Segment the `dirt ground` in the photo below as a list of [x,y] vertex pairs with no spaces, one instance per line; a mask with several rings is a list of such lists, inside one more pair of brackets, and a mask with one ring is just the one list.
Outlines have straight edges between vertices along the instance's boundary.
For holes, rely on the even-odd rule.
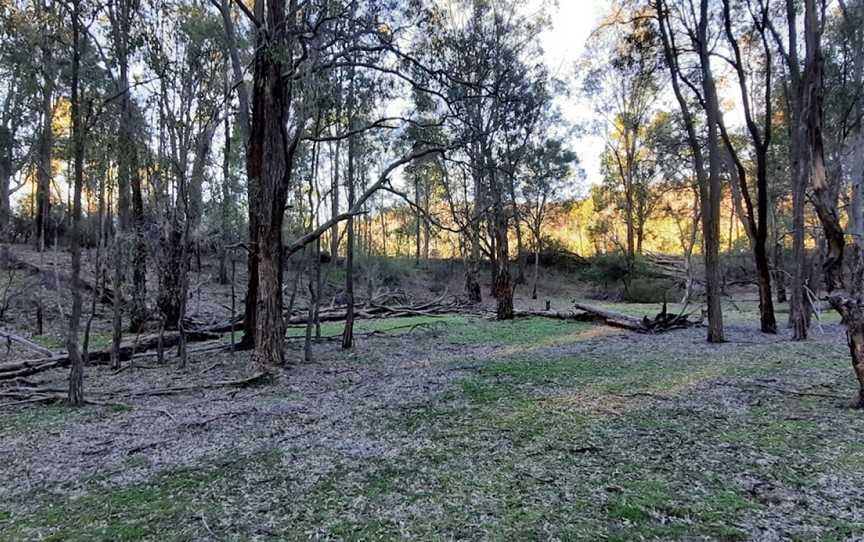
[[[266,381],[247,386],[208,386],[249,376],[247,353],[211,352],[193,355],[186,370],[141,359],[117,373],[101,366],[87,369],[86,394],[99,404],[73,410],[60,404],[0,407],[0,540],[839,540],[864,540],[864,416],[844,407],[855,391],[842,329],[829,314],[807,343],[759,333],[753,302],[739,300],[726,306],[728,343],[708,346],[701,328],[644,336],[595,325],[538,318],[499,323],[467,315],[360,321],[358,346],[347,352],[328,339],[315,344],[315,362],[303,363],[298,340],[288,340],[290,366]],[[34,378],[39,386],[63,390],[66,372],[57,369]],[[572,286],[560,283],[540,297],[565,305]],[[657,306],[614,304],[616,310],[636,315],[653,314]],[[341,326],[326,323],[322,335],[337,335]]]

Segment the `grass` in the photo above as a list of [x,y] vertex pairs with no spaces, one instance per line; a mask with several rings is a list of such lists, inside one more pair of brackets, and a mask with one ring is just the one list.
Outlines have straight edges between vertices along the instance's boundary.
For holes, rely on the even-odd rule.
[[[758,299],[754,298],[745,300],[735,300],[725,299],[722,304],[724,323],[728,325],[753,325],[759,318]],[[660,312],[663,303],[618,303],[587,301],[585,303],[639,318],[646,315],[653,316]],[[675,302],[669,302],[666,309],[672,313],[684,312],[693,314],[695,318],[699,317],[699,304],[686,306]],[[826,306],[819,315],[819,322],[826,324],[839,324],[840,318],[837,313]],[[778,324],[782,325],[788,319],[789,311],[788,303],[775,303],[775,314]]]
[[[314,476],[295,470],[291,457],[328,451],[290,447],[253,453],[237,451],[197,468],[165,471],[144,482],[120,488],[94,483],[76,500],[37,493],[32,514],[0,514],[0,541],[30,539],[61,540],[325,539],[339,540],[463,539],[474,540],[758,540],[757,528],[767,527],[792,540],[847,540],[864,533],[860,506],[864,501],[864,456],[859,443],[864,421],[858,412],[836,409],[836,401],[778,391],[828,382],[828,393],[852,396],[844,343],[782,342],[691,348],[680,345],[657,350],[636,339],[617,348],[578,348],[580,342],[601,337],[598,327],[541,319],[524,319],[503,323],[463,317],[359,321],[357,330],[406,333],[414,323],[435,323],[440,336],[427,340],[482,353],[471,369],[442,393],[377,416],[370,438],[383,443],[401,439],[411,443],[379,457],[330,456],[328,468]],[[33,420],[16,422],[37,430],[47,427]],[[336,334],[342,326],[325,324],[323,334]],[[66,423],[57,412],[51,425]]]
[[584,334],[594,328],[589,324],[542,318],[525,318],[502,322],[476,319],[473,318],[451,323],[447,340],[452,344],[469,346],[485,344],[498,345],[513,345],[548,346],[581,340]]
[[51,404],[16,410],[8,408],[0,410],[0,436],[31,431],[40,431],[55,430],[72,423],[99,421],[123,412],[127,412],[128,408],[121,405],[112,406],[100,409],[73,409],[61,404]]
[[[440,330],[449,344],[462,346],[491,345],[517,345],[548,346],[581,340],[583,335],[596,328],[589,324],[540,318],[520,319],[507,322],[499,322],[467,316],[445,315],[356,320],[355,325],[355,332],[359,334],[377,332],[393,335],[412,333],[414,326],[429,326]],[[342,322],[325,322],[321,324],[321,336],[333,336],[341,334],[344,326]],[[289,337],[299,337],[305,335],[305,326],[289,327],[287,333]]]
[[[66,347],[65,339],[63,336],[47,335],[37,335],[30,338],[34,343],[50,350],[60,352],[65,351]],[[91,332],[89,339],[89,348],[91,351],[100,350],[109,347],[112,341],[112,334],[108,333]],[[83,334],[79,339],[79,344],[83,344]]]
[[[377,319],[365,319],[355,321],[354,329],[355,333],[360,334],[376,332],[392,335],[411,333],[414,326],[440,326],[447,327],[465,324],[465,318],[454,316],[423,316],[421,317],[408,317]],[[321,331],[322,336],[334,336],[341,335],[345,324],[341,322],[322,322]],[[287,337],[301,337],[305,335],[305,326],[293,326],[288,328]]]
[[213,466],[172,470],[161,474],[149,481],[117,489],[95,490],[81,497],[63,501],[49,502],[37,512],[25,518],[18,518],[6,529],[0,528],[0,540],[90,541],[95,540],[130,541],[143,540],[193,540],[201,525],[189,524],[189,519],[215,514],[217,501],[206,497],[207,488],[241,472],[243,461],[271,462],[269,457],[241,457],[229,456]]

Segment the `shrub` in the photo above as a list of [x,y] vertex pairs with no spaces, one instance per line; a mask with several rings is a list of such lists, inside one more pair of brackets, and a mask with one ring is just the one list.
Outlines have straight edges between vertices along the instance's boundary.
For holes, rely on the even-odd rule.
[[367,278],[376,286],[395,287],[403,285],[406,281],[413,271],[413,263],[407,259],[387,257],[368,257],[362,264],[363,271]]
[[678,287],[672,281],[667,279],[647,278],[633,278],[626,286],[624,292],[624,301],[632,303],[661,303],[664,301],[675,301],[681,294]]
[[[596,256],[590,259],[590,265],[581,272],[581,278],[587,281],[607,285],[621,283],[627,279],[630,273],[628,268],[626,256],[622,253],[610,253]],[[638,269],[634,269],[634,274],[638,274]]]

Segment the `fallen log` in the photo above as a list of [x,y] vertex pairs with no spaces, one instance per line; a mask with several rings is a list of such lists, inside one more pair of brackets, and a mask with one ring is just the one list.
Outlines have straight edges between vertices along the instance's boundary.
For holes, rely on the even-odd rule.
[[[175,395],[191,391],[206,390],[227,387],[243,388],[261,383],[271,375],[264,372],[236,380],[219,381],[201,384],[151,389],[153,390],[126,390],[92,391],[89,394],[101,397],[130,397]],[[50,388],[18,388],[0,392],[0,399],[15,399],[10,403],[0,404],[0,408],[29,403],[40,402],[54,402],[66,400],[65,390]],[[118,406],[135,407],[135,405],[94,401],[90,400],[87,404],[102,406]],[[160,412],[172,417],[169,413],[159,410]]]
[[17,343],[46,356],[53,356],[55,353],[49,349],[35,343],[25,338],[6,331],[0,330],[0,337],[4,337],[8,340]]
[[577,303],[574,303],[575,308],[601,319],[608,325],[628,329],[642,333],[660,333],[673,330],[701,326],[702,320],[691,320],[686,312],[686,305],[679,314],[669,313],[667,309],[667,305],[664,301],[661,311],[653,318],[644,315],[642,319],[634,318],[623,314]]
[[606,310],[591,306],[578,303],[574,303],[574,308],[583,312],[586,316],[602,322],[609,326],[626,329],[639,332],[644,332],[645,330],[642,323],[639,319],[615,312]]
[[701,325],[700,321],[690,320],[688,315],[682,313],[677,315],[667,313],[665,302],[660,313],[652,319],[646,316],[641,319],[616,312],[574,302],[574,311],[561,312],[547,311],[515,311],[515,317],[538,317],[587,322],[598,322],[613,327],[641,333],[657,333]]
[[[68,366],[70,361],[68,353],[64,353],[43,358],[0,364],[0,380],[5,380],[33,375],[54,368]],[[130,341],[122,342],[119,349],[119,357],[121,361],[126,361],[138,353],[157,348],[159,343],[159,334],[149,334]],[[88,359],[91,364],[98,364],[108,362],[111,358],[111,347],[89,352]],[[218,339],[218,334],[196,331],[186,333],[186,342],[197,342]],[[163,334],[162,341],[163,346],[168,348],[178,345],[180,338],[179,332],[171,332]]]
[[667,303],[664,301],[662,305],[662,310],[652,320],[646,316],[642,318],[642,325],[652,332],[665,331],[676,329],[681,329],[701,325],[703,319],[695,320],[690,320],[689,316],[686,312],[688,307],[687,303],[678,314],[669,313],[667,309]]
[[[393,305],[370,304],[356,307],[354,315],[354,319],[395,318],[400,317],[423,316],[431,316],[449,314],[481,314],[477,310],[467,307],[456,300],[449,303],[428,302],[417,305]],[[198,332],[213,333],[224,333],[232,331],[242,331],[244,326],[244,318],[242,314],[231,320],[214,324],[198,325],[191,321],[187,322],[188,329],[192,329]],[[347,311],[343,306],[322,309],[318,316],[318,322],[337,322],[346,320]],[[301,310],[301,314],[291,315],[285,319],[287,326],[305,326],[308,322],[308,314]]]

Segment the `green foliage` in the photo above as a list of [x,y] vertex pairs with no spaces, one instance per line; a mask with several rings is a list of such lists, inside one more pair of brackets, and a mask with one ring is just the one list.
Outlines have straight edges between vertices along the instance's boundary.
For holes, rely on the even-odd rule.
[[[622,282],[631,276],[626,256],[620,252],[612,252],[614,253],[601,254],[590,258],[590,266],[581,272],[581,279],[601,284],[616,284]],[[641,266],[638,258],[635,266]]]
[[371,256],[363,259],[360,264],[363,274],[375,285],[393,288],[405,284],[412,276],[416,274],[416,268],[412,259],[405,258],[401,258],[377,256]]
[[595,256],[589,259],[590,265],[580,270],[579,275],[581,279],[592,283],[599,287],[608,296],[630,303],[661,303],[665,301],[672,301],[680,297],[680,291],[676,284],[672,281],[654,274],[645,260],[637,255],[631,268],[625,255],[619,251]]
[[632,303],[660,303],[679,298],[681,294],[673,281],[665,279],[645,278],[637,278],[627,282],[624,294],[624,301]]

